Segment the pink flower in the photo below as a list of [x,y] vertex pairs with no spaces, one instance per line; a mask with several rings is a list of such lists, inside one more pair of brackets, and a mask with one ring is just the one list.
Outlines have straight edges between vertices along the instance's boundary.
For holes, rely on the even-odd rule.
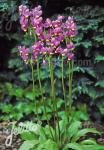
[[63,41],[65,37],[61,34],[61,35],[57,37],[57,41],[58,39],[61,43]]
[[41,26],[42,21],[42,17],[35,19],[33,18],[35,17],[30,17],[30,20],[31,24],[35,30],[38,26]]
[[69,16],[67,21],[66,21],[64,25],[64,29],[66,33],[65,32],[66,36],[74,37],[72,36],[75,36],[77,34],[77,30],[76,25],[72,17]]
[[56,34],[56,36],[61,34],[62,32],[62,31],[61,27],[58,27],[53,30],[54,34],[55,36]]
[[52,27],[52,21],[48,18],[47,18],[44,24],[44,27],[47,28]]
[[60,40],[59,42],[56,38],[52,38],[50,44],[50,45],[55,48],[60,44]]
[[25,16],[23,17],[28,18],[30,14],[30,12],[28,8],[26,8],[28,7],[24,5],[20,5],[19,8],[19,15],[21,16]]
[[63,48],[60,46],[56,48],[55,53],[58,54],[62,54]]
[[28,27],[28,20],[30,13],[28,8],[26,7],[28,6],[20,5],[19,7],[20,21],[21,26],[22,30],[26,32]]
[[47,54],[47,48],[46,47],[42,47],[41,50],[41,52],[39,52],[45,55]]
[[43,29],[40,25],[40,27],[37,27],[35,31],[35,33],[39,36],[43,33]]
[[69,53],[67,56],[69,61],[73,59],[74,58],[74,54],[73,53]]
[[37,18],[39,18],[42,14],[41,6],[40,5],[38,6],[33,9],[32,10],[30,13],[32,17]]
[[46,49],[48,54],[53,55],[54,53],[54,49],[50,47],[47,47]]
[[65,17],[60,15],[58,15],[57,20],[62,21]]
[[67,49],[72,50],[75,48],[74,44],[71,42],[67,44]]
[[35,29],[42,24],[43,18],[41,17],[42,13],[41,6],[40,5],[38,6],[33,9],[32,10],[30,14],[30,20],[31,24],[33,27]]
[[52,26],[55,28],[60,27],[62,24],[62,22],[58,20],[53,21],[55,20],[52,21]]
[[32,47],[34,50],[40,51],[43,46],[41,41],[37,41],[37,43],[36,41]]
[[21,29],[26,32],[28,28],[28,19],[23,16],[22,15],[20,19]]
[[28,61],[29,55],[29,48],[25,48],[25,46],[19,46],[18,49],[21,57],[26,63]]
[[66,48],[61,51],[61,55],[63,56],[67,55],[68,51],[68,49]]
[[32,47],[32,51],[33,49],[32,54],[32,59],[34,62],[39,55],[43,46],[42,45],[42,44],[39,40],[37,43],[36,41]]

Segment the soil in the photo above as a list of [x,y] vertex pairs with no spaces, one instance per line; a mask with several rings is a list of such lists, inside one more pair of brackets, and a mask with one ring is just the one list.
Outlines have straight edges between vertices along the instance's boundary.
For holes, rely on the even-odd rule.
[[[11,146],[6,146],[5,142],[6,142],[7,137],[11,135],[11,130],[9,129],[10,125],[9,126],[10,122],[3,122],[1,123],[0,124],[0,150],[18,150],[20,146],[23,142],[20,137],[19,135],[13,135],[13,140],[11,144]],[[13,123],[12,121],[11,123]]]

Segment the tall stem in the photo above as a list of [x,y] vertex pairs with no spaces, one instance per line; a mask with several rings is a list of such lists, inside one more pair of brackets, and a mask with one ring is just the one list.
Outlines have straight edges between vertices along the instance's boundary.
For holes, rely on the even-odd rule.
[[53,109],[54,117],[53,115],[54,119],[54,123],[55,135],[55,139],[57,135],[56,132],[56,116],[54,102],[54,87],[53,83],[54,85],[53,77],[52,68],[51,57],[49,55],[49,67],[50,73],[51,85],[51,89],[52,91],[51,92],[53,104]]
[[47,113],[45,102],[45,100],[43,94],[42,86],[41,82],[40,73],[39,61],[37,59],[37,72],[39,84],[41,94],[42,98],[42,102],[44,107],[44,114],[46,117],[49,128],[52,138],[53,140],[54,138],[50,125],[48,118]]
[[[50,55],[49,57],[49,61],[50,75],[51,81],[52,93],[53,107],[54,111],[53,109],[54,113],[54,121],[55,135],[57,141],[57,135],[56,124],[58,127],[58,131],[59,137],[58,138],[58,142],[60,142],[60,128],[59,124],[58,113],[57,104],[55,100],[55,91],[54,82],[53,69],[52,59]],[[56,123],[56,121],[57,121],[57,122]]]
[[69,61],[69,111],[71,114],[72,104],[72,86],[73,72],[73,60]]
[[[33,64],[31,59],[30,63],[32,72],[32,77],[33,89],[33,100],[35,97],[35,86],[34,73],[34,69]],[[35,99],[35,105],[36,115],[39,122],[39,120],[37,108],[37,104]]]
[[65,97],[65,90],[64,77],[64,57],[62,55],[62,86],[64,98],[65,104],[65,109],[67,112],[67,107]]

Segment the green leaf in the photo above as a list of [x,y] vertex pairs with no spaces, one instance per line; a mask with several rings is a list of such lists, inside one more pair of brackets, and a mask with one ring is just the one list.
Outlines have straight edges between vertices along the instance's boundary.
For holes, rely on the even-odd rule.
[[12,109],[12,105],[10,104],[6,105],[6,104],[2,106],[2,110],[3,112],[8,114],[9,113],[10,113]]
[[27,140],[34,140],[36,136],[34,133],[30,132],[25,132],[21,134],[21,138],[26,141]]
[[73,121],[68,129],[69,138],[71,138],[76,135],[79,129],[80,127],[81,129],[81,122],[77,121],[74,122]]
[[95,60],[99,62],[100,61],[104,61],[104,56],[98,55],[100,56],[96,56]]
[[89,116],[88,116],[87,112],[81,111],[76,111],[74,115],[74,118],[77,120],[83,120],[84,121],[89,120]]
[[91,68],[90,70],[90,68],[86,68],[86,72],[90,75],[95,78],[97,77],[96,72],[95,70]]
[[85,73],[85,69],[84,69],[81,67],[78,66],[74,68],[74,72],[80,72]]
[[8,67],[11,69],[17,68],[21,67],[21,60],[18,58],[13,58],[9,60],[8,63]]
[[104,150],[104,146],[102,146],[97,144],[95,145],[83,145],[83,150]]
[[16,90],[15,88],[14,96],[19,97],[23,97],[23,93],[24,93],[23,89],[19,88],[17,88]]
[[81,42],[81,43],[86,49],[91,48],[92,44],[92,42],[90,41],[86,42]]
[[39,144],[39,141],[34,140],[32,141],[25,141],[21,146],[19,149],[20,150],[29,150],[34,147],[34,146]]
[[63,149],[64,150],[68,150],[68,148],[70,148],[74,150],[84,150],[82,146],[76,143],[70,143],[66,145],[65,146]]
[[98,81],[95,85],[95,86],[99,86],[103,88],[104,88],[104,80],[100,81]]
[[44,143],[43,143],[39,146],[38,150],[43,150],[41,149],[48,150],[60,150],[58,148],[58,144],[57,146],[56,142],[53,141],[49,139],[50,140],[48,140]]
[[23,73],[19,75],[19,79],[22,81],[28,82],[30,80],[31,76],[30,77],[30,72],[27,72]]
[[88,140],[81,141],[80,144],[85,145],[90,145],[93,144],[91,145],[97,144],[95,143],[97,142],[92,139],[86,139]]
[[39,141],[35,140],[31,141],[25,141],[21,146],[19,149],[20,150],[29,150],[34,147],[34,146],[39,144]]
[[94,88],[90,86],[88,89],[87,93],[94,101],[97,97],[97,92],[95,88],[94,90]]
[[34,100],[34,93],[32,92],[27,92],[26,94],[25,92],[25,97],[31,100]]
[[85,128],[87,129],[83,129],[79,131],[78,132],[72,139],[73,142],[75,142],[79,140],[80,138],[84,136],[88,133],[100,134],[98,131],[92,128]]

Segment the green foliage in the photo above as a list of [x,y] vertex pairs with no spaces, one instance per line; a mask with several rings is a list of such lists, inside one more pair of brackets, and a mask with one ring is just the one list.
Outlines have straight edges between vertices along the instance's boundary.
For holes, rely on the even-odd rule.
[[[21,145],[21,146],[19,150],[25,150],[27,146],[27,149],[29,150],[33,150],[35,148],[37,150],[48,149],[53,150],[68,150],[70,148],[74,150],[81,150],[85,149],[87,150],[88,148],[90,149],[103,150],[104,147],[100,145],[99,146],[93,138],[86,139],[81,140],[81,137],[86,137],[86,134],[90,133],[94,134],[98,134],[99,135],[100,133],[94,129],[93,128],[89,128],[83,129],[82,128],[81,122],[72,120],[69,121],[69,123],[67,119],[64,115],[63,118],[59,123],[60,125],[61,138],[59,142],[57,140],[53,139],[50,133],[49,127],[47,124],[44,128],[40,126],[35,133],[31,133],[35,135],[34,141],[32,138],[28,139],[28,135],[30,135],[29,131],[26,135],[26,133],[22,133],[22,139],[26,141]],[[51,126],[51,130],[53,134],[54,136],[55,134],[55,132],[53,128]],[[58,135],[58,129],[57,131],[57,137]],[[67,128],[67,132],[66,130]]]
[[[66,15],[73,15],[76,21],[78,29],[78,36],[74,40],[76,44],[76,53],[77,59],[87,59],[91,61],[91,66],[85,64],[84,66],[79,64],[75,63],[76,65],[74,71],[75,76],[73,82],[73,100],[78,101],[84,101],[88,98],[90,102],[86,104],[92,103],[98,107],[102,115],[103,105],[98,106],[97,101],[101,99],[101,104],[103,103],[102,99],[104,98],[104,90],[103,92],[104,84],[103,78],[104,74],[103,64],[104,60],[103,52],[104,40],[103,36],[104,32],[103,26],[104,14],[104,10],[103,8],[87,6],[82,6],[77,8],[71,7],[70,10],[67,7]],[[14,96],[16,101],[33,101],[33,97],[31,85],[31,71],[28,66],[24,66],[24,64],[18,56],[17,48],[13,48],[11,51],[11,55],[8,64],[8,69],[14,71],[12,72],[16,77],[8,81],[8,74],[6,78],[7,79],[7,83],[5,85],[4,81],[0,87],[0,100],[5,101],[5,95],[9,96],[9,102]],[[21,0],[20,3],[12,0],[10,2],[6,1],[5,3],[0,3],[0,8],[1,16],[0,23],[2,26],[0,35],[4,37],[5,36],[10,39],[16,39],[16,45],[19,43],[24,44],[28,46],[32,41],[28,36],[24,36],[17,31],[20,31],[20,26],[18,22],[19,17],[18,16],[18,7],[20,4],[25,4],[32,7],[33,3],[27,0]],[[61,79],[61,74],[60,70],[61,62],[54,60],[55,64],[54,72],[56,85],[56,93],[57,99],[60,95],[62,100],[63,99],[61,91],[62,90]],[[46,66],[41,66],[41,70],[40,73],[42,82],[43,90],[46,94],[49,100],[50,90],[49,72]],[[13,31],[13,28],[11,28],[10,32],[4,31],[3,27],[4,21],[9,22],[7,21],[13,22],[17,25],[16,32]],[[37,91],[35,94],[37,101],[40,102],[40,92],[39,87],[36,87]],[[48,102],[47,110],[50,112],[51,111],[50,102]],[[67,79],[68,72],[66,70],[64,74],[64,79]],[[38,84],[36,72],[35,73],[35,83]],[[14,80],[18,82],[19,86],[18,87],[17,83],[13,84]],[[67,90],[67,82],[65,82]],[[29,102],[25,103],[29,106]],[[61,108],[63,107],[63,103],[60,107]],[[27,90],[26,87],[30,87]],[[41,106],[41,103],[37,105]],[[43,112],[40,109],[39,112]],[[4,106],[1,110],[3,111]],[[59,100],[61,104],[62,101]],[[43,1],[40,2],[43,4]],[[45,1],[45,5],[47,4]],[[102,106],[101,108],[100,110],[100,106]],[[36,68],[36,66],[33,67]],[[14,105],[11,106],[14,107]]]
[[97,62],[104,61],[104,56],[99,56],[101,55],[97,56],[96,57],[95,59]]

